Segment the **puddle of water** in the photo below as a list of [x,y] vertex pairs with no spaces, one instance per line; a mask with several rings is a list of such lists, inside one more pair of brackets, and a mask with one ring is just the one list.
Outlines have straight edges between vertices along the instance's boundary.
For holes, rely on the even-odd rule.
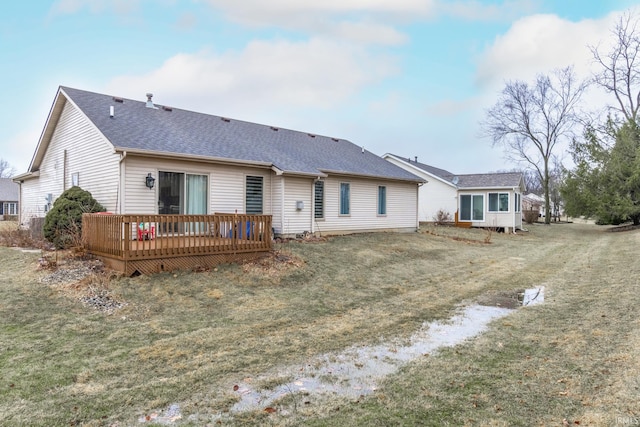
[[373,346],[353,347],[342,353],[335,355],[326,355],[315,359],[306,365],[287,368],[282,371],[282,375],[294,377],[293,381],[270,390],[257,390],[253,388],[250,381],[244,381],[238,385],[236,392],[241,399],[232,407],[231,412],[238,412],[265,409],[286,395],[298,393],[319,394],[332,394],[354,398],[373,393],[376,389],[378,382],[410,361],[431,353],[441,348],[456,345],[483,332],[491,321],[507,315],[514,310],[498,307],[474,305],[465,308],[463,312],[444,322],[434,322],[426,324],[410,338],[409,342],[403,345],[398,343]]
[[146,415],[142,416],[138,419],[139,423],[144,423],[151,422],[155,424],[168,425],[173,423],[182,418],[179,404],[173,404],[167,409],[161,413],[156,412]]

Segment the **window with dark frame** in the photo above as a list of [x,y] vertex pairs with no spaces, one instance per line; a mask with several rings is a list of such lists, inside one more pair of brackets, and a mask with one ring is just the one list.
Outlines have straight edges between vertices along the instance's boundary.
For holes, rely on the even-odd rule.
[[378,186],[378,201],[377,214],[380,215],[386,215],[386,186]]
[[318,180],[314,184],[314,219],[324,219],[324,181]]
[[246,176],[246,185],[245,208],[246,214],[263,214],[263,177],[259,176]]
[[350,183],[340,183],[340,215],[350,215]]

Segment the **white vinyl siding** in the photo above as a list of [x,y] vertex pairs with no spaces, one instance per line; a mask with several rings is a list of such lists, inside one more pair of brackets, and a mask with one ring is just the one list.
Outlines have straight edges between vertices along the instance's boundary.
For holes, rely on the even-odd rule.
[[428,181],[419,187],[419,205],[418,209],[419,221],[424,222],[433,222],[439,210],[449,213],[453,221],[455,212],[458,210],[458,192],[456,187],[441,180],[419,169],[410,167],[396,159],[392,157],[385,157],[386,160]]
[[155,178],[160,170],[167,171],[181,172],[187,174],[208,176],[209,182],[209,213],[245,213],[245,181],[247,175],[263,177],[263,214],[271,214],[271,194],[267,189],[272,188],[270,171],[256,168],[238,166],[213,164],[180,160],[160,159],[152,159],[128,155],[125,159],[125,166],[124,170],[126,193],[125,213],[157,213],[157,185],[151,190],[146,187],[144,183],[145,178],[150,171]]
[[[313,179],[307,178],[289,177],[285,177],[284,215],[286,220],[283,225],[282,234],[290,235],[313,231],[313,211],[312,206]],[[302,209],[298,209],[298,202],[302,202]]]
[[284,177],[280,176],[273,176],[271,180],[271,184],[270,197],[266,198],[271,200],[272,210],[272,227],[276,233],[281,233],[284,227],[283,216],[284,205],[283,194],[285,182]]
[[325,219],[320,225],[319,233],[337,233],[353,231],[365,231],[388,230],[411,231],[417,228],[417,184],[392,181],[384,181],[387,197],[387,216],[377,216],[377,194],[380,181],[356,178],[349,178],[350,190],[350,216],[339,215],[340,183],[345,181],[338,178],[325,178]]
[[21,207],[21,222],[27,224],[31,216],[45,216],[46,196],[52,194],[52,203],[65,190],[72,186],[72,176],[77,173],[81,188],[91,193],[93,197],[109,211],[116,212],[118,200],[118,172],[119,155],[114,153],[112,146],[97,130],[71,103],[67,102],[63,108],[61,114],[46,151],[39,166],[39,177],[29,179],[23,183],[22,194],[26,196]]

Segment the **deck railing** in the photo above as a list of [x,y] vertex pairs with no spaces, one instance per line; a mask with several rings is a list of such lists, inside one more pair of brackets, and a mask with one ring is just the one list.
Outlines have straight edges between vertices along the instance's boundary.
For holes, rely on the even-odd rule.
[[220,214],[206,215],[145,215],[97,213],[99,214],[83,214],[82,233],[83,244],[86,250],[93,254],[123,260],[147,259],[231,253],[270,251],[272,242],[271,215]]

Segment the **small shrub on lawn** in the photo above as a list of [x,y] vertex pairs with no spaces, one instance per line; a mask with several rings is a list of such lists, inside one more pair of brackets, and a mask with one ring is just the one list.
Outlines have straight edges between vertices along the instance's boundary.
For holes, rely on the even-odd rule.
[[445,224],[453,221],[451,214],[447,211],[443,209],[439,209],[433,217],[434,222],[438,225],[443,225]]
[[523,214],[525,222],[528,224],[532,224],[538,220],[539,216],[539,211],[537,210],[523,210]]
[[46,215],[44,225],[44,237],[55,245],[56,248],[63,249],[81,245],[82,220],[82,213],[89,213],[102,212],[106,209],[92,197],[91,193],[76,186],[74,186],[64,192],[55,201],[52,208]]

